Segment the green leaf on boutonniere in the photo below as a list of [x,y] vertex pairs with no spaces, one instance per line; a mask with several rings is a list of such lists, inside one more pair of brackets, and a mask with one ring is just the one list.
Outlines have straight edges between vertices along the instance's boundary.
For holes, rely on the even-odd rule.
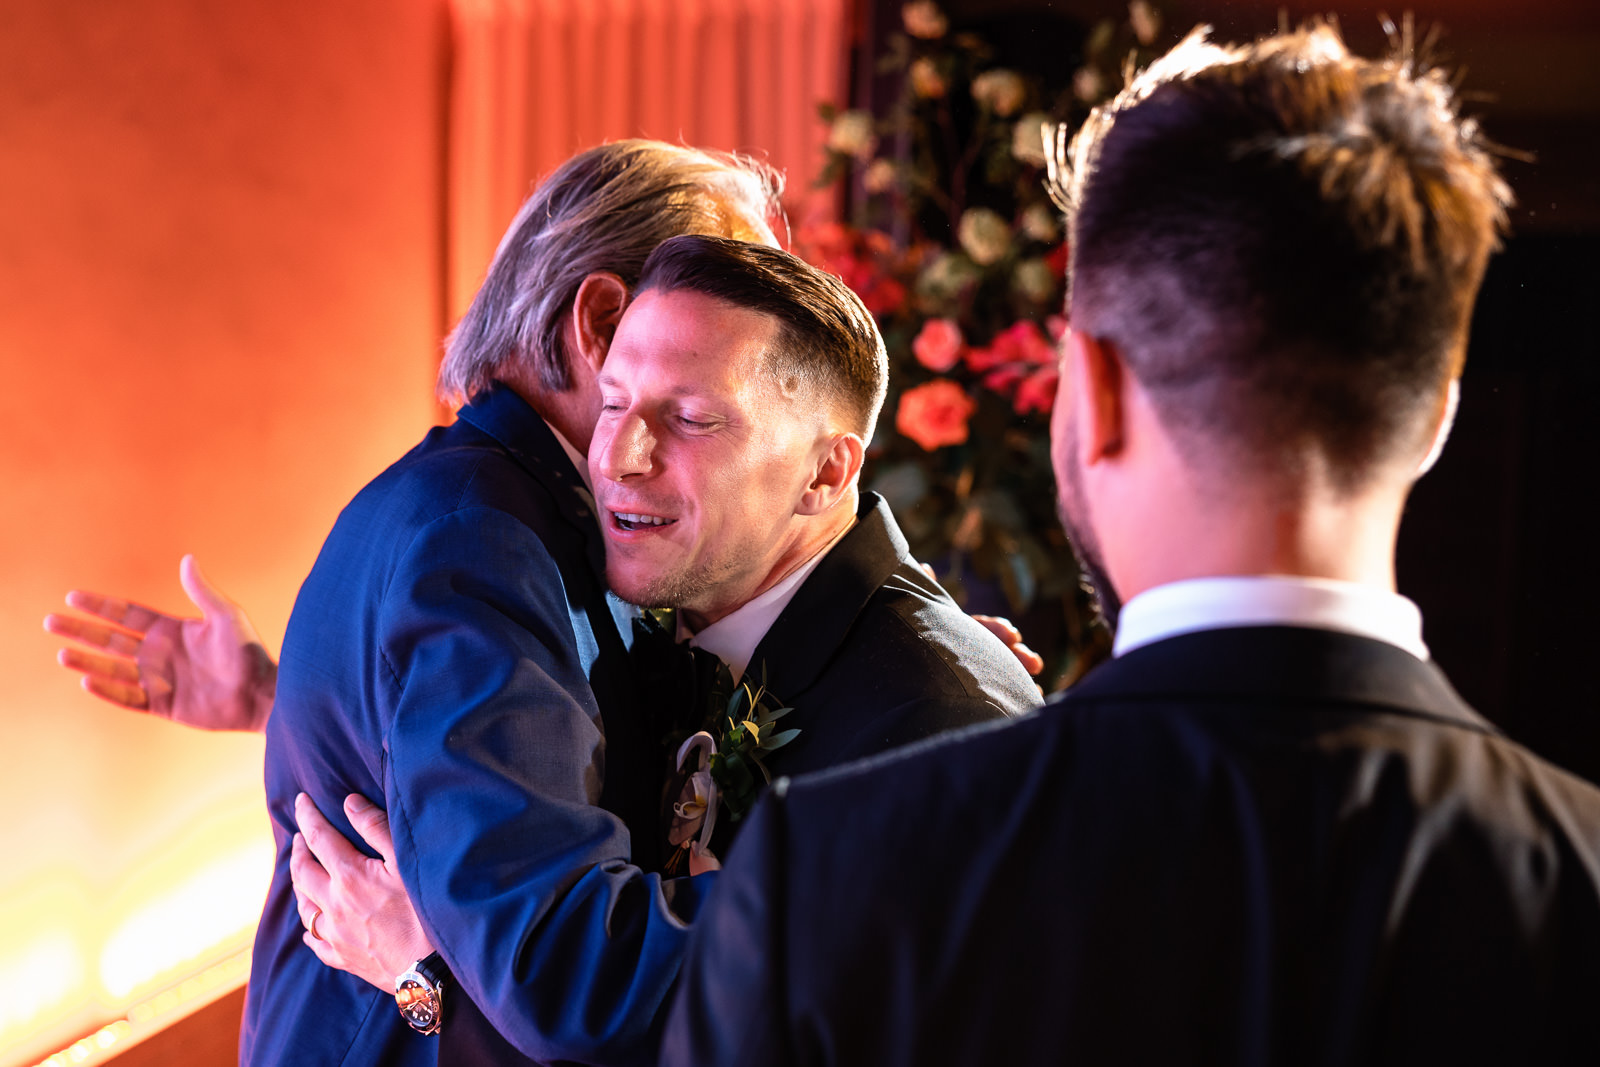
[[774,724],[794,709],[787,706],[774,706],[765,684],[764,666],[759,684],[747,680],[736,687],[715,722],[708,724],[708,731],[718,745],[710,760],[710,770],[720,792],[722,805],[732,821],[740,820],[753,804],[761,788],[772,781],[772,774],[765,764],[763,756],[789,743],[801,732],[797,729],[778,730]]

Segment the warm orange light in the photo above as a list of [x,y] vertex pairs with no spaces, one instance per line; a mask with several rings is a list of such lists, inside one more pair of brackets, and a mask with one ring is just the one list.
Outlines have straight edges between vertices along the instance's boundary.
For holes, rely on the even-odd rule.
[[273,853],[270,836],[265,835],[219,857],[126,918],[109,938],[100,956],[99,977],[105,992],[115,1003],[222,947],[252,936],[259,914],[262,891],[272,869]]
[[249,973],[251,954],[247,949],[133,1007],[124,1018],[115,1020],[36,1063],[32,1067],[90,1067],[107,1062],[131,1045],[143,1040],[184,1016],[196,1011],[243,984]]
[[20,949],[0,956],[0,974],[26,978],[9,984],[6,996],[0,998],[0,1046],[7,1045],[11,1036],[25,1032],[39,1018],[59,1013],[85,985],[85,971],[82,951],[75,938],[67,931],[58,928],[44,931],[23,943]]

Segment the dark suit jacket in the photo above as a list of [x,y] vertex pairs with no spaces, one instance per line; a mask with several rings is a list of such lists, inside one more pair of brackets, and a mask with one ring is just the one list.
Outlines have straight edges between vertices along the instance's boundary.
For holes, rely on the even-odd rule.
[[773,771],[794,776],[885,751],[956,728],[1025,713],[1040,704],[1039,691],[1014,658],[987,630],[968,616],[914,561],[888,507],[876,493],[863,493],[856,526],[840,540],[805,581],[755,649],[746,674],[759,677],[765,666],[767,685],[777,698],[796,709],[781,724],[802,733],[766,761]]
[[1434,667],[1380,641],[1322,631],[1277,626],[1204,632],[1163,640],[1108,663],[1039,714],[774,788],[757,807],[697,924],[664,1044],[667,1065],[1064,1063],[1235,1064],[1600,1063],[1600,791],[1521,750],[1464,705]]
[[[767,685],[782,702],[795,708],[781,725],[801,728],[799,737],[766,759],[774,773],[794,774],[831,766],[960,727],[1022,714],[1038,705],[1038,690],[1010,652],[952,601],[912,558],[888,508],[876,494],[864,493],[856,524],[822,560],[775,621],[752,655],[749,673],[759,677],[765,664]],[[483,1033],[481,1020],[466,1018],[448,1023],[444,1035],[454,1063],[525,1062],[491,1034]],[[717,848],[732,837],[728,822],[718,824]]]
[[287,871],[295,794],[304,790],[344,834],[354,837],[341,808],[346,793],[361,792],[387,808],[403,879],[424,925],[466,993],[492,1013],[527,1022],[515,1035],[529,1048],[577,1058],[603,1053],[616,1062],[653,1054],[653,1023],[678,967],[686,928],[669,901],[691,914],[696,883],[680,883],[677,898],[627,862],[631,839],[623,821],[596,803],[637,816],[648,843],[655,824],[656,741],[630,735],[634,696],[621,624],[633,613],[604,592],[601,536],[573,466],[544,422],[510,389],[497,388],[480,396],[362,491],[339,518],[299,596],[286,634],[275,707],[267,732],[266,789],[278,849],[277,864],[256,941],[241,1047],[245,1065],[404,1064],[436,1062],[438,1041],[410,1033],[389,994],[321,964],[305,946]]

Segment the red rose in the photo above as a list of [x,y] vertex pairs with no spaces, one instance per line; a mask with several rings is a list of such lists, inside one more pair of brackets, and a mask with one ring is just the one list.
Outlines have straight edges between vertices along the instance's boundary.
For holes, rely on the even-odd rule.
[[912,344],[913,353],[920,364],[932,371],[943,373],[951,369],[959,360],[964,342],[959,326],[954,320],[943,318],[927,319]]
[[993,392],[1001,394],[1008,394],[1017,386],[1026,375],[1024,370],[1018,364],[1005,364],[989,371],[983,376],[982,381],[983,386]]
[[899,432],[928,451],[944,446],[964,443],[968,438],[968,420],[977,406],[959,385],[946,379],[938,379],[908,390],[901,395],[896,416],[896,427]]
[[867,310],[875,316],[881,317],[898,311],[905,304],[906,291],[903,285],[895,279],[885,276],[878,276],[865,283],[856,290]]
[[1070,251],[1068,243],[1064,241],[1059,244],[1049,253],[1045,257],[1047,263],[1058,279],[1064,279],[1069,265]]
[[966,360],[968,368],[979,374],[1007,364],[1016,363],[1054,367],[1057,362],[1056,349],[1032,320],[1021,320],[998,334],[987,348],[972,348],[967,351]]
[[1047,414],[1052,410],[1057,390],[1059,374],[1055,366],[1040,368],[1023,380],[1018,387],[1013,401],[1015,410],[1020,416],[1032,413]]

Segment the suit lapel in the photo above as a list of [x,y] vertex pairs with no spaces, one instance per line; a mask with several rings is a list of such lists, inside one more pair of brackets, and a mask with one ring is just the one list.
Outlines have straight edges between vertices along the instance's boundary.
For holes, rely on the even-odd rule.
[[549,425],[511,388],[498,383],[478,395],[459,412],[459,418],[496,440],[550,494],[563,520],[584,535],[589,562],[597,575],[604,575],[604,546],[592,495]]
[[1098,667],[1068,693],[1063,701],[1136,698],[1183,699],[1208,696],[1290,703],[1311,700],[1358,705],[1437,720],[1496,735],[1498,731],[1460,699],[1439,668],[1387,643],[1341,632],[1289,626],[1263,626],[1212,630],[1182,635],[1146,645]]
[[864,491],[857,514],[857,523],[829,552],[802,585],[757,646],[747,672],[759,680],[765,667],[769,689],[781,700],[790,701],[810,687],[826,667],[866,603],[896,569],[909,550],[885,504],[877,494]]

